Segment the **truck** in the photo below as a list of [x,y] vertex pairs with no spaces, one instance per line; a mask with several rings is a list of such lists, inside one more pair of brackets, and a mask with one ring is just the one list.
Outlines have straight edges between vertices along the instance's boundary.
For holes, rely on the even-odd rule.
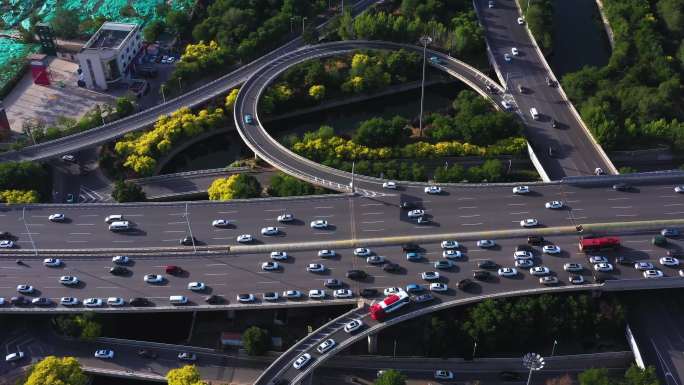
[[399,309],[410,302],[409,294],[404,291],[399,291],[398,293],[392,294],[384,298],[381,302],[374,304],[370,307],[370,314],[371,318],[375,320],[380,321],[387,317],[387,315]]

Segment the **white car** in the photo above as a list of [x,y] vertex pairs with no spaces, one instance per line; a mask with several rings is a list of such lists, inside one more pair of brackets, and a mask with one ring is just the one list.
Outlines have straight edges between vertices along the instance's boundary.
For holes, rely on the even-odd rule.
[[529,251],[521,250],[519,251],[515,251],[514,254],[514,260],[530,260],[534,259],[533,253]]
[[542,249],[544,253],[552,255],[560,254],[561,253],[561,249],[559,246],[555,245],[544,245]]
[[570,272],[579,272],[583,270],[583,266],[579,263],[565,263],[563,267],[565,271]]
[[523,25],[524,23],[524,19],[523,17],[519,17],[517,18],[517,22],[519,25]]
[[43,264],[44,266],[53,267],[58,267],[62,265],[62,261],[60,259],[56,258],[47,258],[43,260]]
[[64,306],[74,306],[79,304],[79,300],[77,298],[73,297],[63,297],[61,298],[60,299],[60,304]]
[[253,241],[253,239],[251,235],[249,234],[241,234],[236,238],[237,242],[242,243],[248,243]]
[[164,281],[164,277],[162,275],[156,274],[146,274],[144,277],[144,282],[149,283],[160,283]]
[[517,48],[516,47],[512,47],[511,50],[512,55],[517,56],[519,55],[519,52]]
[[302,297],[302,293],[298,290],[285,290],[287,291],[283,291],[282,295],[284,298],[293,299],[301,298]]
[[372,253],[370,249],[361,247],[363,248],[355,248],[353,252],[355,256],[366,257],[371,255]]
[[336,344],[334,340],[332,339],[327,339],[322,343],[318,346],[316,350],[321,354],[323,354],[327,352],[333,348]]
[[609,263],[603,262],[602,262],[594,265],[594,270],[601,272],[609,272],[613,270],[613,265]]
[[645,278],[658,278],[663,277],[663,273],[662,271],[653,269],[654,270],[647,270],[643,272],[644,279]]
[[512,105],[507,101],[506,100],[502,100],[501,103],[502,107],[506,110],[507,110],[511,109]]
[[319,250],[317,254],[319,258],[331,258],[336,256],[336,252],[334,250],[326,249],[322,249],[324,250]]
[[19,351],[17,352],[11,353],[6,355],[5,360],[5,362],[10,362],[17,361],[21,359],[25,356],[24,352]]
[[238,302],[243,303],[250,303],[254,302],[256,298],[255,297],[253,294],[238,294],[236,297]]
[[540,277],[539,280],[540,284],[549,285],[555,285],[559,283],[559,279],[555,276],[542,276],[544,277]]
[[333,296],[336,298],[342,299],[351,298],[353,297],[353,292],[349,289],[338,289],[333,292]]
[[261,269],[265,271],[272,271],[277,270],[281,267],[280,266],[277,262],[271,261],[267,261],[269,262],[263,262],[261,265]]
[[49,221],[54,222],[61,222],[65,220],[65,215],[61,213],[54,213],[56,214],[52,214],[48,217]]
[[290,222],[294,220],[294,215],[289,213],[285,213],[278,216],[277,219],[278,222],[285,223]]
[[324,272],[326,268],[325,267],[323,264],[313,263],[309,264],[308,264],[306,269],[307,269],[308,272],[313,272],[317,273]]
[[551,201],[545,203],[545,207],[548,209],[560,209],[564,207],[564,203],[561,201]]
[[517,275],[517,269],[513,267],[503,267],[498,269],[498,275],[502,277],[512,277]]
[[354,332],[360,328],[363,324],[363,323],[360,319],[356,319],[351,321],[346,324],[345,323],[344,330],[345,332],[350,333]]
[[381,264],[385,262],[385,260],[384,256],[379,256],[375,255],[377,256],[370,256],[366,258],[366,262],[369,264]]
[[311,355],[308,353],[306,353],[297,358],[297,360],[293,363],[293,367],[298,370],[304,367],[311,359]]
[[13,248],[14,246],[14,242],[11,240],[1,240],[0,243],[0,248]]
[[491,240],[484,239],[482,240],[478,240],[477,242],[477,246],[481,248],[492,248],[496,246],[496,245],[495,241]]
[[439,292],[444,292],[448,291],[448,287],[447,284],[440,282],[434,282],[429,285],[429,289],[430,291]]
[[569,278],[569,282],[572,284],[576,285],[580,285],[584,283],[585,281],[584,277],[580,275],[570,275]]
[[273,302],[274,301],[278,301],[279,297],[279,294],[276,292],[266,292],[262,294],[262,297],[264,300]]
[[440,380],[451,380],[454,378],[454,374],[450,371],[446,370],[436,370],[434,374],[434,378]]
[[98,298],[87,298],[83,301],[83,305],[87,307],[101,307],[103,303],[102,299]]
[[538,266],[534,267],[531,267],[529,271],[531,275],[538,276],[544,276],[550,274],[550,270],[548,267],[544,266]]
[[215,227],[226,227],[230,225],[229,221],[225,219],[216,219],[212,221],[212,226]]
[[441,248],[446,249],[458,249],[460,246],[458,242],[453,240],[445,240],[441,242]]
[[188,282],[187,288],[188,290],[200,292],[200,291],[204,291],[206,289],[206,285],[202,282],[190,282],[189,284]]
[[328,222],[325,220],[319,219],[317,220],[311,221],[310,226],[311,228],[318,229],[326,229],[328,226]]
[[114,355],[114,351],[113,350],[105,349],[100,349],[102,350],[97,350],[94,354],[95,359],[96,358],[105,359],[113,359]]
[[116,307],[125,305],[125,301],[123,298],[119,297],[109,297],[107,300],[107,304],[110,306],[114,306]]
[[608,263],[608,261],[607,257],[603,256],[591,256],[589,259],[590,263],[594,264],[601,263]]
[[678,193],[684,193],[684,185],[674,186],[674,191]]
[[505,53],[504,56],[504,58],[506,62],[510,62],[511,60],[511,56],[507,53]]
[[382,187],[386,189],[397,189],[398,186],[397,186],[396,182],[392,181],[387,181],[382,184]]
[[653,264],[649,262],[638,262],[634,264],[634,268],[641,271],[652,270],[655,268]]
[[516,267],[523,268],[528,268],[533,266],[534,265],[534,261],[530,259],[526,259],[528,260],[515,260],[514,266]]
[[665,256],[667,257],[661,257],[659,260],[660,264],[670,267],[675,267],[679,266],[680,262],[677,258],[671,257]]
[[279,232],[280,231],[278,227],[265,227],[261,229],[261,234],[263,235],[270,236],[277,235]]
[[429,280],[427,281],[434,280],[438,280],[440,279],[440,275],[439,272],[433,271],[428,271],[426,272],[422,272],[421,274],[421,278],[424,280]]
[[324,290],[318,289],[313,289],[309,291],[308,296],[311,299],[322,299],[326,297],[326,293]]
[[283,251],[274,251],[270,253],[270,258],[274,260],[286,260],[288,259],[288,255],[287,252]]
[[403,291],[403,289],[396,287],[387,287],[389,288],[385,288],[383,292],[384,296],[388,296],[394,294],[396,294]]
[[443,258],[452,259],[459,259],[463,258],[463,256],[462,252],[458,250],[449,249],[447,250],[443,250],[442,254]]
[[23,294],[29,294],[33,293],[35,289],[34,288],[33,286],[26,284],[21,284],[16,286],[16,291]]
[[526,194],[530,192],[530,190],[528,186],[517,186],[512,189],[513,194]]
[[59,283],[60,283],[67,286],[73,286],[79,284],[79,279],[75,276],[61,276],[59,279]]
[[130,262],[130,258],[127,256],[116,256],[112,258],[112,262],[116,264],[120,264],[122,265],[127,264]]
[[423,216],[425,213],[425,211],[421,209],[416,209],[408,212],[408,214],[407,214],[409,218],[417,218]]
[[442,190],[439,186],[434,186],[434,185],[432,186],[428,186],[424,188],[424,192],[427,194],[441,194]]
[[520,221],[520,226],[525,228],[534,227],[538,225],[539,224],[537,219],[532,218],[528,218]]

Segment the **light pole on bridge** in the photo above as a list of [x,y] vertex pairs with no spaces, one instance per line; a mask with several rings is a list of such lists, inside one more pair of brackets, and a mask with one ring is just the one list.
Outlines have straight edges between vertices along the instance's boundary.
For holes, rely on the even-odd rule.
[[542,369],[545,365],[545,361],[543,357],[536,353],[527,353],[522,359],[522,363],[525,368],[529,369],[529,373],[527,381],[527,385],[530,385],[533,371],[538,371]]
[[419,127],[420,137],[424,136],[423,135],[423,124],[422,120],[423,116],[424,94],[424,86],[426,67],[426,49],[427,45],[431,43],[432,39],[428,36],[424,36],[419,39],[422,45],[423,43],[423,55],[422,72],[421,89],[420,108],[419,123]]

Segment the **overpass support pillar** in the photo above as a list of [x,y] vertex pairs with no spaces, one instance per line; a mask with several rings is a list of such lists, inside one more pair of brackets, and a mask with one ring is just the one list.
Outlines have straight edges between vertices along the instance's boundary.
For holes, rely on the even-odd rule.
[[378,347],[377,334],[369,334],[367,338],[368,342],[368,354],[376,354],[378,349],[377,350]]

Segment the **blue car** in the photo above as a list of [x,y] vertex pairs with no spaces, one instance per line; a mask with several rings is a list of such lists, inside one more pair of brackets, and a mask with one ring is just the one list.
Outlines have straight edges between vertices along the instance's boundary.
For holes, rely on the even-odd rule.
[[410,261],[418,261],[422,259],[422,257],[416,252],[410,252],[406,253],[406,259]]
[[249,114],[247,114],[244,116],[244,120],[245,124],[253,124],[254,120],[253,121],[253,116]]
[[416,284],[410,284],[406,286],[406,292],[409,293],[416,293],[421,292],[425,289],[420,285]]
[[661,235],[665,237],[677,237],[680,235],[680,231],[676,228],[666,228],[662,230],[661,231]]

